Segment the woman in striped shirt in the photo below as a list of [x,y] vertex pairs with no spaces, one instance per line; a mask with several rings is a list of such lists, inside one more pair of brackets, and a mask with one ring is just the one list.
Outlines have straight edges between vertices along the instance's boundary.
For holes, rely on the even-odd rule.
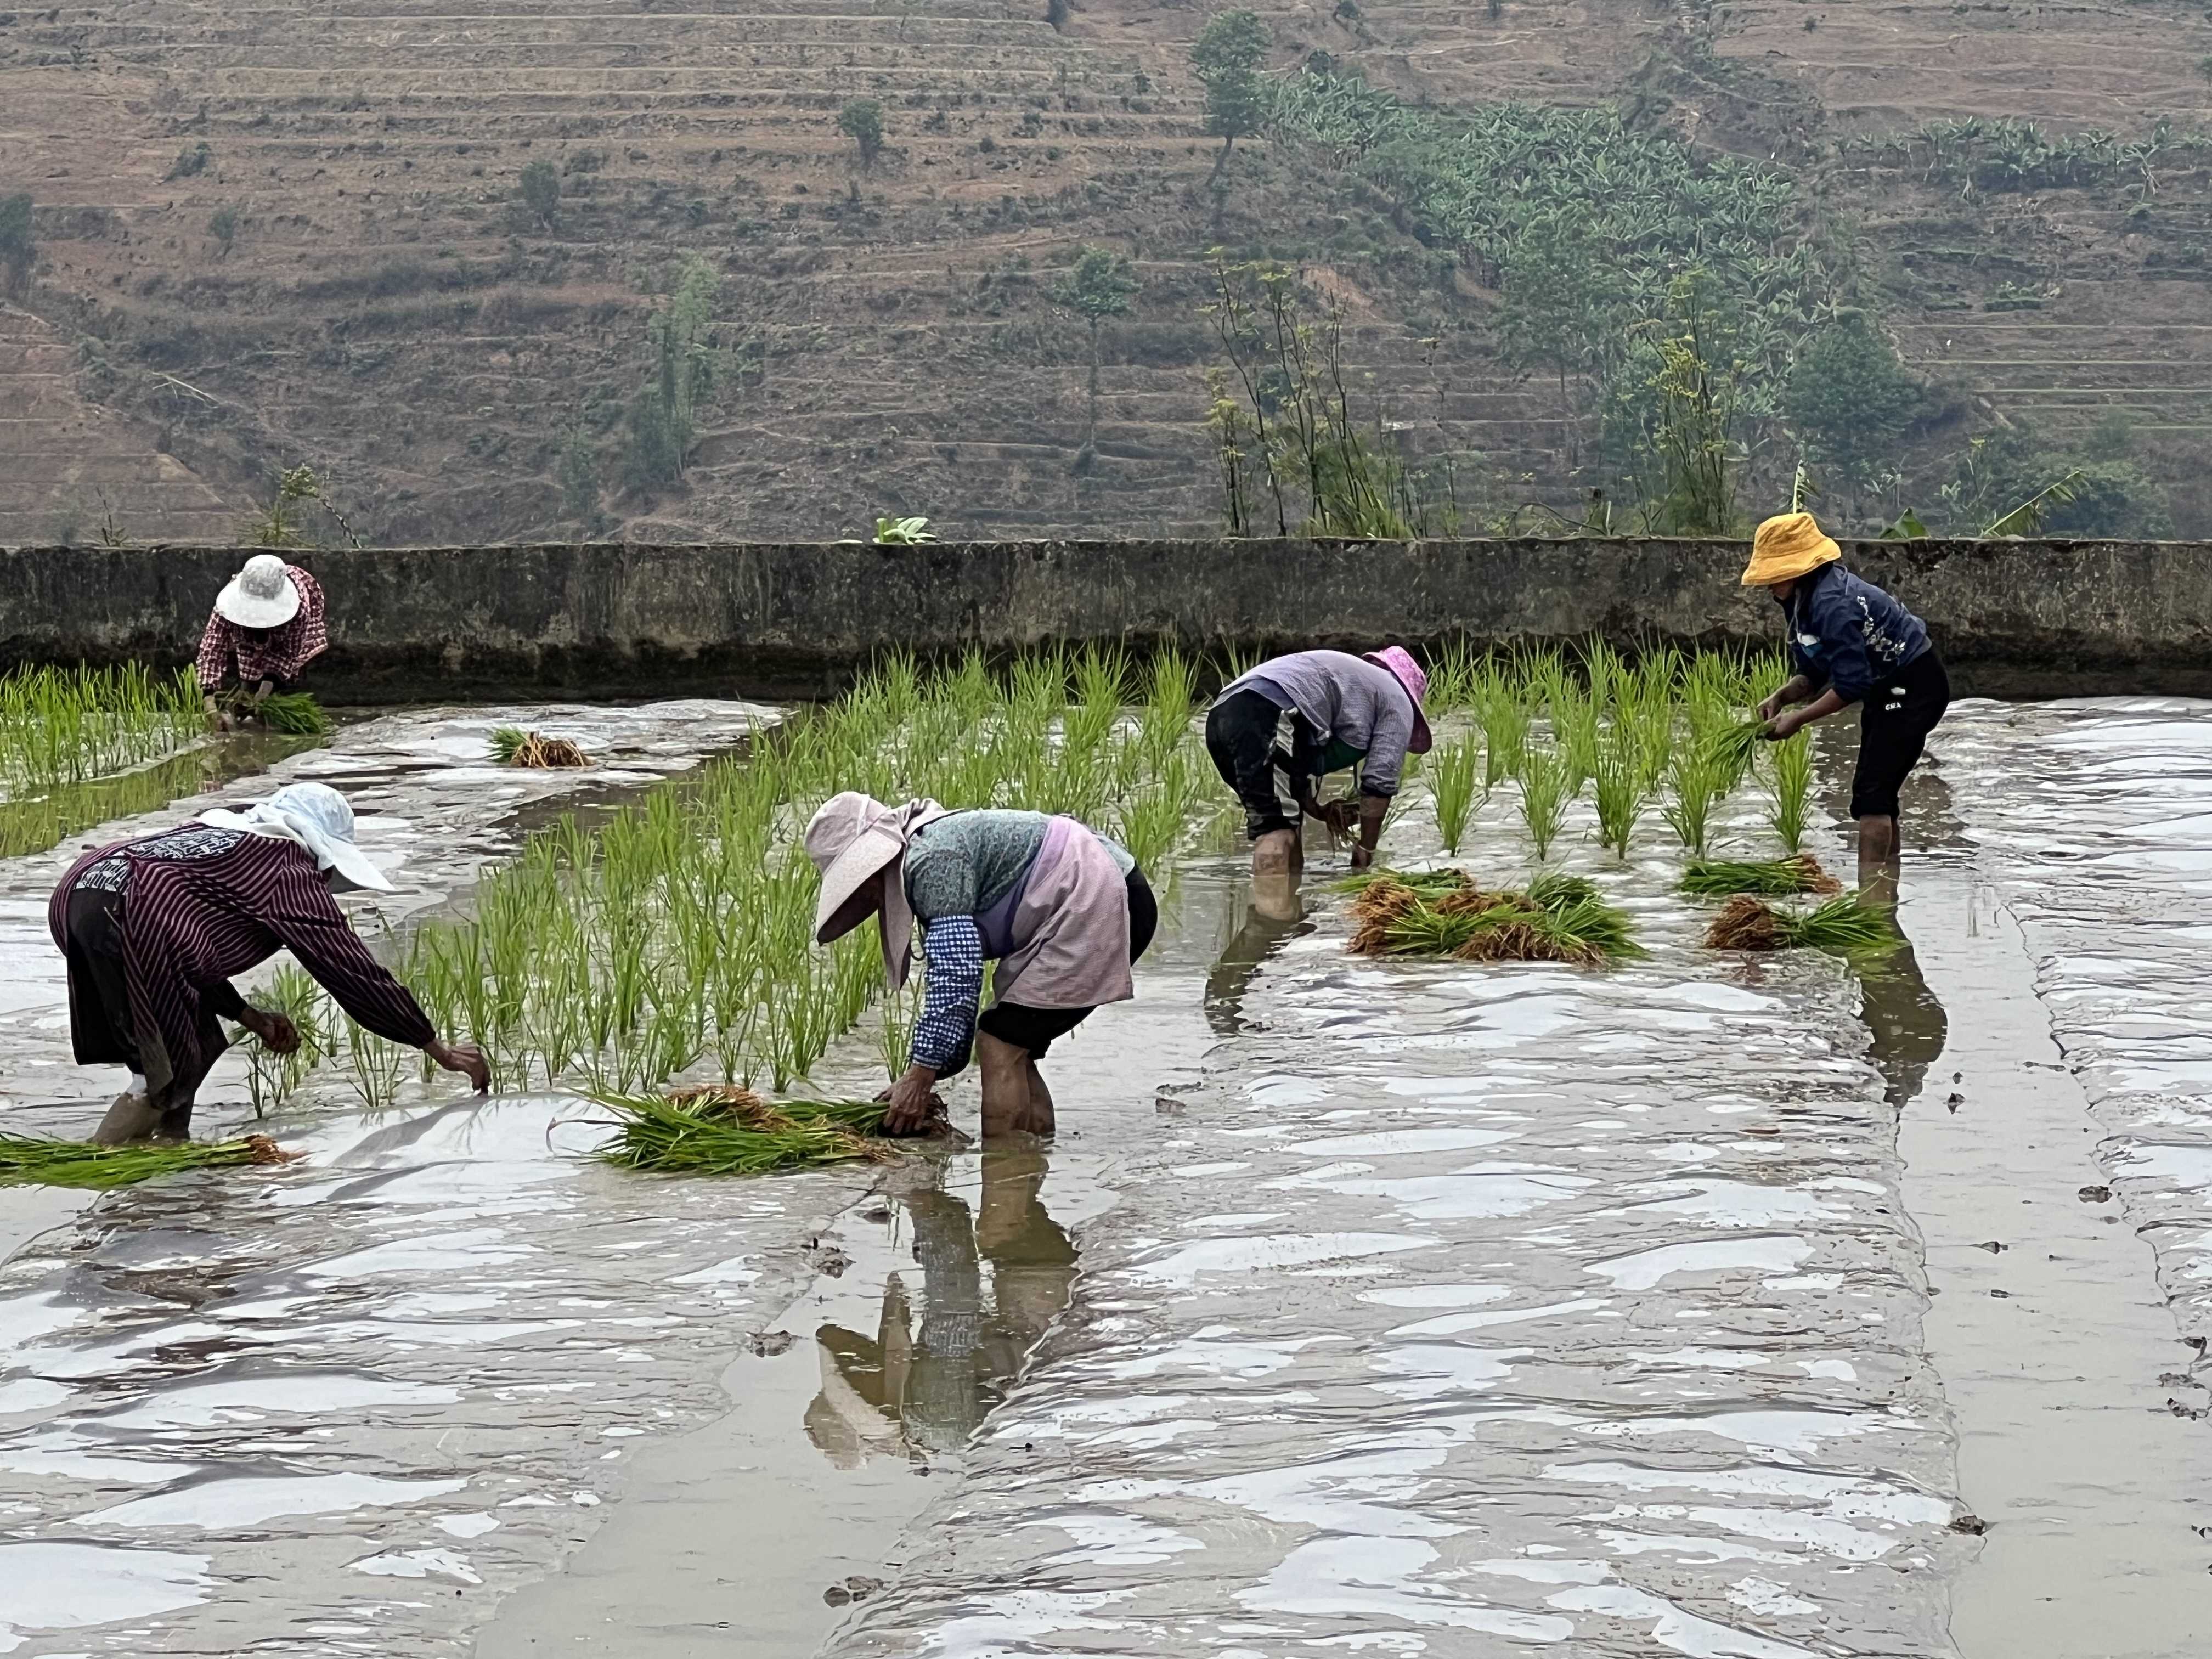
[[466,1074],[480,1093],[489,1088],[489,1067],[474,1045],[442,1041],[410,994],[369,952],[335,901],[333,890],[360,887],[391,891],[390,883],[355,843],[350,805],[328,785],[297,782],[245,812],[209,811],[198,822],[92,850],[70,866],[49,902],[49,931],[67,959],[73,1051],[79,1064],[124,1064],[133,1077],[93,1137],[100,1144],[188,1138],[197,1089],[226,1046],[217,1019],[237,1023],[282,1054],[297,1048],[299,1034],[285,1016],[246,1005],[228,980],[286,948],[356,1022],[383,1037],[422,1049],[442,1067]]

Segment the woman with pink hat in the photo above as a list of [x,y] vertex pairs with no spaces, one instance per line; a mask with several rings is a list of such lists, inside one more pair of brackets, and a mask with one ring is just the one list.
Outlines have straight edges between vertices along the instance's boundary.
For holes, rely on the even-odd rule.
[[1317,779],[1329,772],[1356,766],[1358,773],[1358,842],[1351,858],[1354,870],[1370,866],[1390,802],[1399,790],[1407,755],[1428,752],[1432,738],[1422,708],[1425,674],[1405,650],[1395,646],[1357,656],[1335,650],[1304,651],[1267,660],[1226,685],[1208,712],[1206,741],[1218,770],[1244,805],[1255,877],[1295,874],[1303,866],[1298,829],[1301,816],[1320,818],[1340,833],[1354,822],[1352,802],[1316,803]]

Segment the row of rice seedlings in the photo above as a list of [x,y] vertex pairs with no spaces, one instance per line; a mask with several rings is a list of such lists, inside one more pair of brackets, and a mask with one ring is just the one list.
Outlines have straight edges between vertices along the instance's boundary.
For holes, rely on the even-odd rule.
[[202,738],[207,730],[201,690],[192,670],[159,678],[137,664],[105,669],[39,667],[17,670],[0,677],[0,790],[15,796],[87,781],[155,761]]
[[[1176,653],[1159,653],[1146,678],[1146,702],[1127,708],[1132,666],[1119,651],[1024,657],[995,678],[978,655],[933,674],[894,658],[836,702],[761,738],[746,759],[711,765],[694,780],[661,786],[590,832],[568,818],[532,839],[515,862],[481,883],[472,921],[428,924],[416,933],[407,969],[428,1009],[483,1043],[505,1085],[578,1077],[595,1091],[632,1094],[705,1065],[732,1080],[787,1088],[864,1015],[882,987],[873,928],[862,928],[828,952],[810,945],[816,875],[798,842],[806,816],[831,793],[857,787],[890,801],[925,793],[952,806],[1014,805],[1068,813],[1124,838],[1139,861],[1157,869],[1188,833],[1212,775],[1194,749],[1194,669]],[[891,1013],[883,1041],[911,1030]]]

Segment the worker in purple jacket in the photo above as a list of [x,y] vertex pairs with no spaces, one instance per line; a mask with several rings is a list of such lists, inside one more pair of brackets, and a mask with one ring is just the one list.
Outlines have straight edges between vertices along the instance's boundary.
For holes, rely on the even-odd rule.
[[334,899],[334,889],[391,890],[391,884],[355,842],[351,807],[336,790],[319,783],[291,783],[245,812],[211,811],[194,823],[93,850],[72,864],[49,902],[50,933],[67,959],[72,1043],[78,1063],[125,1065],[133,1075],[93,1137],[100,1144],[189,1138],[197,1089],[226,1046],[217,1018],[240,1024],[281,1054],[296,1048],[300,1036],[285,1015],[246,1005],[229,980],[286,947],[355,1020],[382,1037],[422,1049],[443,1068],[465,1073],[480,1093],[489,1088],[489,1066],[474,1044],[442,1041],[413,997],[369,952]]
[[1900,849],[1899,788],[1923,754],[1927,738],[1948,708],[1948,677],[1922,621],[1887,592],[1842,568],[1838,544],[1821,532],[1811,514],[1800,512],[1771,518],[1759,526],[1742,585],[1766,586],[1784,609],[1793,677],[1757,711],[1769,723],[1763,736],[1778,741],[1854,703],[1861,705],[1862,739],[1853,780],[1850,811],[1859,829],[1859,880],[1863,893],[1877,896],[1877,883],[1893,884]]

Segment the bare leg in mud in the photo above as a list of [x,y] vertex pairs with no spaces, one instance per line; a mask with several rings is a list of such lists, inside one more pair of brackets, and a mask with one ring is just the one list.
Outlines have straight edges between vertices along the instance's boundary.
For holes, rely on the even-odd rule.
[[1255,881],[1267,878],[1297,877],[1303,873],[1304,863],[1302,841],[1297,829],[1270,830],[1259,836],[1253,845],[1253,872]]
[[1028,1050],[979,1030],[974,1042],[981,1078],[982,1134],[987,1142],[1012,1133],[1052,1134],[1055,1127],[1053,1100]]
[[1861,902],[1873,908],[1891,908],[1896,904],[1901,859],[1899,819],[1889,816],[1869,816],[1859,818],[1858,881]]
[[164,1115],[160,1109],[149,1102],[145,1092],[127,1091],[115,1100],[90,1138],[92,1145],[117,1146],[151,1139],[161,1127]]

